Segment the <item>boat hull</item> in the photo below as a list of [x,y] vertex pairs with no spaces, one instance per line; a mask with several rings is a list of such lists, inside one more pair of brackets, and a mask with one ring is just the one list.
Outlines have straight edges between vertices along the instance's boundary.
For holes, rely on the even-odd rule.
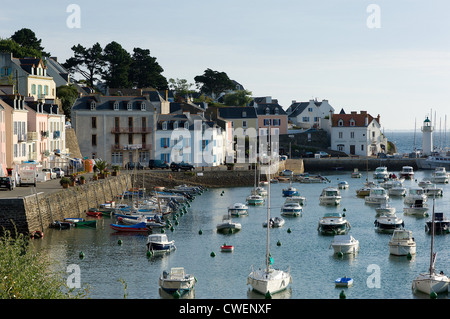
[[449,282],[449,278],[444,275],[437,274],[421,273],[417,278],[413,280],[412,286],[413,292],[420,292],[425,293],[429,295],[433,292],[438,294],[439,293],[444,293],[448,292]]
[[118,232],[128,232],[145,233],[149,232],[151,229],[148,227],[147,227],[146,223],[138,223],[140,224],[130,225],[110,224],[110,228]]
[[250,273],[247,279],[247,284],[251,286],[253,290],[261,294],[266,295],[267,293],[274,294],[282,291],[286,289],[292,281],[290,273],[277,269],[270,269],[268,273],[264,270],[258,269],[260,270],[255,270]]
[[415,255],[416,253],[416,244],[414,243],[405,243],[389,242],[389,250],[390,254],[396,256],[400,256]]
[[351,244],[332,244],[333,249],[336,254],[340,253],[345,254],[354,254],[358,252],[359,248],[359,243],[355,243]]

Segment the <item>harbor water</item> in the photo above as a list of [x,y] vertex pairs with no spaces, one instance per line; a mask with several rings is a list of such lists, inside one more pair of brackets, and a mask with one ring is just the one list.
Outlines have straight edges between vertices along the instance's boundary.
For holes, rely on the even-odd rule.
[[[265,297],[251,291],[246,282],[251,267],[263,267],[266,247],[266,229],[262,225],[266,220],[267,206],[249,207],[249,216],[232,218],[242,224],[242,230],[233,234],[221,234],[216,231],[216,226],[227,213],[227,207],[236,202],[244,203],[250,193],[251,187],[209,189],[192,201],[187,213],[179,217],[173,231],[166,231],[170,240],[175,240],[176,250],[163,256],[146,257],[146,235],[116,233],[108,226],[116,220],[108,217],[101,218],[96,229],[73,228],[68,230],[49,229],[42,240],[34,240],[34,247],[50,257],[55,268],[65,272],[75,265],[79,266],[81,285],[89,285],[89,297],[95,299],[123,299],[125,292],[128,299],[156,299],[170,297],[160,292],[158,280],[162,272],[173,267],[182,267],[197,278],[195,289],[189,297],[200,299],[252,299]],[[307,200],[301,217],[286,218],[286,224],[280,228],[270,229],[270,249],[274,262],[273,266],[285,270],[290,268],[292,283],[289,289],[272,297],[275,298],[310,299],[338,299],[342,288],[335,288],[334,280],[345,275],[354,279],[354,286],[344,290],[348,299],[401,299],[430,298],[426,295],[414,294],[411,289],[412,280],[421,272],[426,272],[429,266],[431,237],[425,230],[425,223],[430,217],[419,218],[403,214],[403,198],[391,198],[390,205],[396,208],[397,216],[404,220],[405,228],[412,231],[417,244],[417,254],[411,258],[390,256],[388,245],[391,235],[377,232],[374,227],[376,215],[375,206],[365,204],[363,198],[357,197],[355,191],[363,185],[365,178],[351,178],[351,172],[321,172],[330,182],[313,184],[292,183]],[[355,255],[337,256],[330,247],[333,237],[320,234],[317,229],[319,218],[328,212],[344,213],[351,226],[349,233],[360,242],[360,251]],[[450,235],[436,235],[434,246],[437,255],[436,270],[450,273]],[[339,206],[319,206],[319,195],[324,187],[337,185],[344,180],[349,183],[349,189],[341,190],[342,198]],[[282,195],[282,189],[290,185],[286,183],[271,184],[271,217],[280,216],[280,210],[285,199]],[[450,216],[450,184],[437,184],[444,189],[444,196],[435,200],[436,210]],[[418,181],[431,176],[431,171],[417,171],[413,180],[407,180],[403,183],[406,188],[417,185]],[[234,252],[220,252],[220,247],[224,243],[235,246]],[[84,252],[84,258],[80,260],[79,253]],[[449,298],[446,293],[438,298]],[[429,203],[431,215],[432,202],[430,198]],[[368,172],[370,180],[373,172]]]

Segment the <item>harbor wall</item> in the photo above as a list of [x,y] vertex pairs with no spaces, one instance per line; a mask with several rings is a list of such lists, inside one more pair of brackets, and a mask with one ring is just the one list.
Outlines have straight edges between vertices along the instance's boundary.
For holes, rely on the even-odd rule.
[[127,174],[123,174],[116,177],[110,177],[96,181],[91,181],[83,185],[79,185],[51,193],[37,193],[23,197],[0,199],[0,232],[9,231],[14,234],[17,233],[31,233],[35,231],[45,231],[53,221],[60,220],[61,222],[64,218],[77,217],[86,218],[85,212],[90,208],[97,207],[102,203],[115,199],[117,195],[123,192],[131,187],[131,177]]
[[353,158],[349,157],[337,158],[333,157],[331,158],[322,158],[318,159],[314,158],[304,158],[303,163],[305,172],[318,171],[330,171],[335,170],[352,171],[356,168],[361,172],[368,170],[372,171],[381,166],[387,167],[388,171],[392,171],[396,172],[401,171],[403,166],[411,166],[414,170],[418,170],[416,159],[402,158],[386,158],[388,159],[371,158],[367,159],[363,158]]

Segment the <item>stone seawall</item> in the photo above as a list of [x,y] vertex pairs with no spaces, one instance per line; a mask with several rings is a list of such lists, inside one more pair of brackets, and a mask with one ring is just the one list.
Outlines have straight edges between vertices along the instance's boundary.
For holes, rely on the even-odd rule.
[[0,199],[0,234],[6,229],[14,233],[16,228],[18,233],[30,233],[34,231],[45,231],[53,221],[60,220],[71,217],[86,217],[84,212],[90,208],[97,207],[102,203],[115,199],[117,195],[123,192],[131,187],[131,180],[129,174],[125,174],[115,177],[110,177],[96,181],[91,181],[84,185],[80,185],[52,193],[38,193],[24,197]]
[[416,170],[418,169],[416,159],[403,158],[399,159],[392,158],[386,159],[371,158],[367,159],[361,158],[352,158],[348,157],[342,158],[337,158],[334,157],[330,158],[322,158],[318,159],[312,158],[307,158],[303,159],[303,163],[305,172],[318,171],[337,170],[352,171],[356,168],[360,171],[364,171],[367,169],[372,171],[381,166],[386,166],[389,171],[400,171],[403,166],[412,166]]

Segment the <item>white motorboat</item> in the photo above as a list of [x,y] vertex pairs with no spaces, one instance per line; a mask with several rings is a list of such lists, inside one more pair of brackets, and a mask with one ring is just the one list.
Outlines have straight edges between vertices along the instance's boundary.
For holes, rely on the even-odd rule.
[[264,199],[261,195],[253,194],[251,195],[249,195],[246,199],[248,205],[256,206],[259,205],[263,205],[264,203]]
[[398,217],[394,214],[383,214],[376,218],[374,224],[378,232],[392,232],[396,229],[402,229],[404,226],[404,221],[400,218]]
[[351,175],[351,178],[361,178],[362,174],[359,172],[358,168],[355,168]]
[[339,205],[341,200],[341,195],[339,190],[335,187],[328,187],[323,189],[321,195],[319,196],[319,200],[320,204],[327,205]]
[[[435,270],[436,254],[434,251],[434,227],[432,227],[431,237],[430,254],[430,263],[428,272],[421,273],[413,280],[412,284],[412,288],[414,292],[418,291],[427,294],[431,296],[431,294],[448,293],[450,282],[450,278],[442,273],[436,273]],[[434,204],[434,198],[433,200],[433,204],[432,221],[434,222],[435,217]]]
[[450,219],[446,218],[443,212],[436,212],[434,213],[435,215],[434,220],[430,220],[426,222],[426,231],[430,233],[432,229],[432,225],[434,225],[434,233],[449,233],[450,231]]
[[389,202],[385,202],[385,203],[380,204],[380,206],[375,208],[377,215],[377,216],[385,214],[395,214],[396,210],[396,208],[389,205]]
[[404,200],[404,204],[409,205],[413,204],[417,201],[415,200],[421,200],[424,202],[428,201],[427,200],[427,196],[425,193],[423,188],[419,187],[411,187],[410,189],[409,187],[408,193],[405,197]]
[[331,244],[336,254],[354,254],[358,252],[359,248],[359,241],[354,238],[353,236],[347,234],[345,235],[335,235],[332,243]]
[[260,186],[257,187],[252,190],[252,194],[254,194],[262,196],[267,196],[267,191],[264,187]]
[[420,200],[416,200],[413,204],[408,205],[408,206],[403,208],[403,210],[404,214],[409,215],[420,216],[422,217],[426,215],[427,215],[428,208],[429,209],[427,204],[422,201],[424,200],[418,199]]
[[379,205],[383,203],[385,203],[389,200],[389,196],[384,188],[380,187],[372,187],[368,196],[365,197],[365,203],[368,204],[375,204]]
[[385,179],[389,178],[389,174],[387,170],[387,167],[381,166],[376,168],[373,174],[373,178],[376,179]]
[[342,214],[335,212],[333,213],[326,213],[323,217],[319,218],[318,229],[322,234],[331,234],[335,235],[344,234],[351,228],[349,223]]
[[438,197],[443,196],[443,188],[439,188],[436,184],[431,183],[422,188],[424,189],[424,193],[429,197],[433,197],[434,196]]
[[195,277],[191,274],[186,274],[183,267],[173,267],[169,272],[163,271],[163,272],[159,279],[159,284],[161,288],[169,294],[173,294],[177,293],[181,296],[185,294],[194,289],[196,281],[197,281]]
[[407,179],[413,179],[414,175],[414,171],[412,166],[403,166],[401,171],[400,172],[400,177]]
[[[270,218],[269,223],[269,227],[273,228],[280,227],[281,227],[285,224],[285,220],[281,217],[277,216],[278,217]],[[267,221],[263,223],[263,227],[267,227]]]
[[281,209],[281,215],[286,216],[292,216],[296,217],[297,216],[301,216],[303,209],[301,205],[295,202],[286,202],[288,203],[284,203]]
[[348,189],[349,187],[349,183],[346,181],[342,181],[338,183],[338,188],[341,189]]
[[237,232],[241,230],[242,226],[240,223],[234,222],[232,220],[230,215],[225,215],[222,220],[222,222],[217,225],[216,228],[218,232],[226,233],[227,234],[231,234]]
[[448,183],[449,181],[449,176],[447,172],[446,171],[445,167],[437,167],[433,173],[432,174],[431,178],[431,182],[436,183]]
[[299,195],[295,195],[295,196],[286,197],[285,202],[285,203],[294,202],[300,204],[302,206],[304,206],[306,203],[306,197],[304,197]]
[[170,252],[176,249],[176,247],[174,243],[174,240],[169,241],[167,236],[168,235],[160,233],[162,234],[150,234],[147,239],[147,251],[154,253],[163,253]]
[[424,188],[428,186],[428,185],[432,185],[433,183],[428,179],[425,179],[421,180],[419,183],[418,181],[418,186]]
[[[273,260],[271,256],[269,247],[270,245],[269,233],[270,227],[267,227],[266,238],[266,251],[264,261],[264,268],[260,268],[256,270],[252,267],[247,279],[247,284],[251,286],[253,290],[267,296],[287,289],[292,280],[290,270],[286,271],[272,268]],[[270,221],[270,182],[268,188],[267,215],[267,221]],[[270,171],[266,179],[270,180]],[[269,141],[269,145],[271,145],[271,141]]]
[[231,216],[241,216],[248,215],[248,206],[242,203],[234,203],[234,204],[228,207],[228,211]]
[[390,196],[400,196],[398,197],[404,196],[406,195],[407,189],[404,187],[402,182],[397,180],[398,181],[392,181],[391,187],[388,190],[389,197]]
[[416,243],[412,235],[412,231],[408,230],[396,229],[398,230],[394,230],[393,234],[389,243],[389,251],[391,255],[402,256],[412,255],[416,254]]
[[294,187],[292,186],[289,187],[282,190],[282,193],[284,197],[290,197],[299,195],[299,194],[298,190]]

